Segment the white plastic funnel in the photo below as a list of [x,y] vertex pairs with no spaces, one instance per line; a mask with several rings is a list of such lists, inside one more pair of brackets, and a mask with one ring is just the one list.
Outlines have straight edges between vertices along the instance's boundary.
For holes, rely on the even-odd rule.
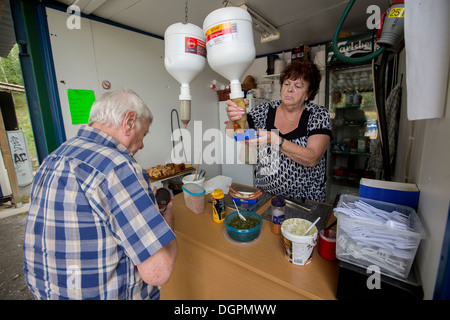
[[253,62],[255,58],[255,49],[253,37],[252,22],[250,14],[244,9],[236,7],[224,7],[211,12],[205,19],[203,25],[203,30],[208,54],[207,59],[210,66],[215,72],[230,80],[230,99],[245,97],[241,87],[240,79]]
[[169,74],[173,76],[181,85],[179,100],[180,100],[180,116],[185,128],[190,120],[190,108],[192,98],[190,94],[190,84],[204,69],[206,65],[206,51],[203,32],[201,28],[195,25],[188,23],[175,23],[168,27],[165,32],[165,60],[164,58],[165,67]]

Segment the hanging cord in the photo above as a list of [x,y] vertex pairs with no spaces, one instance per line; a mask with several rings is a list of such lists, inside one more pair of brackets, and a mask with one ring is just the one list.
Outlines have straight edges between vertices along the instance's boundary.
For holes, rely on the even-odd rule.
[[377,105],[379,121],[381,140],[384,177],[383,175],[384,181],[392,181],[392,170],[390,160],[389,140],[388,133],[386,113],[385,104],[386,106],[385,82],[386,70],[390,54],[386,53],[381,56],[381,60],[380,65],[375,75],[376,79],[376,86],[375,88],[376,92],[375,96],[377,101]]
[[[175,112],[177,119],[178,130],[181,130],[179,118],[178,112],[176,109],[172,109],[171,114],[171,128],[172,136],[174,131],[173,122],[173,113]],[[181,133],[180,138],[184,155],[185,162],[188,162],[187,159],[185,148],[183,141],[183,136]],[[175,147],[175,143],[172,139],[173,150]]]
[[187,25],[188,21],[188,0],[186,0],[185,3],[185,22]]
[[342,26],[355,1],[356,0],[350,0],[339,22],[334,34],[332,41],[332,48],[335,55],[338,59],[347,63],[356,64],[367,62],[377,57],[386,50],[384,47],[380,47],[377,51],[363,57],[357,58],[351,58],[347,57],[339,52],[338,45],[338,36]]

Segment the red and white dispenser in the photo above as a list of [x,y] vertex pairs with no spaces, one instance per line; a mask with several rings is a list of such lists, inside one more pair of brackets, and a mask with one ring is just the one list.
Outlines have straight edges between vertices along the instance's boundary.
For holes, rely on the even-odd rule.
[[[205,35],[205,39],[207,51],[207,59],[210,66],[213,70],[230,81],[230,97],[237,105],[245,110],[244,93],[242,90],[240,79],[253,62],[255,58],[255,50],[252,26],[252,20],[250,14],[244,9],[237,7],[224,7],[211,12],[205,19],[203,25],[203,31]],[[246,113],[243,118],[237,122],[242,130],[246,121]]]
[[203,32],[201,28],[195,25],[188,23],[183,23],[179,22],[171,25],[166,29],[164,38],[165,44],[165,57],[164,61],[166,70],[181,84],[181,92],[179,97],[180,103],[180,118],[186,128],[191,118],[191,102],[192,98],[190,92],[190,84],[195,78],[199,76],[206,66],[206,51]]

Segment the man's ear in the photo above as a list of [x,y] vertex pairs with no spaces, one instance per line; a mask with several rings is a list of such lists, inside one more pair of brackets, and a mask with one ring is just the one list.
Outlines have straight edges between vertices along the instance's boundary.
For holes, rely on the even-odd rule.
[[129,135],[136,124],[136,119],[137,115],[135,111],[128,111],[125,115],[122,121],[122,129],[126,135]]

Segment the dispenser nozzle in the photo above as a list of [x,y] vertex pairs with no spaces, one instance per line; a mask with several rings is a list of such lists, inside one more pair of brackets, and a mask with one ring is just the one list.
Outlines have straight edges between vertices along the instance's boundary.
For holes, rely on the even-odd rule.
[[191,100],[180,100],[180,117],[181,121],[184,125],[185,130],[186,129],[189,122],[190,122],[191,116]]

